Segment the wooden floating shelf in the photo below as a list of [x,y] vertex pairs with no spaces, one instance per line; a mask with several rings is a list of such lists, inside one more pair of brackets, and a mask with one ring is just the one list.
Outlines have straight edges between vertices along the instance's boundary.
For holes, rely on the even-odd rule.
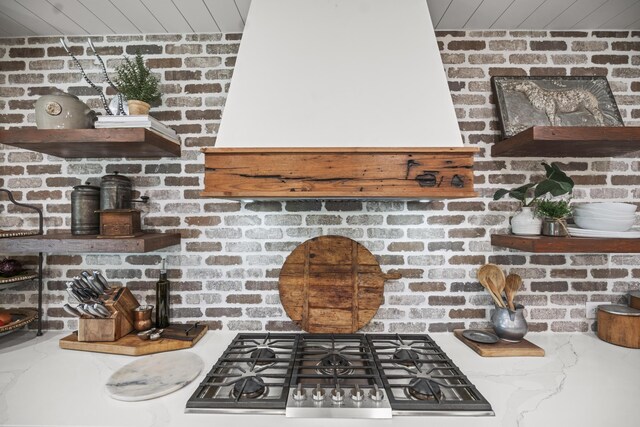
[[179,157],[181,152],[180,144],[167,139],[156,132],[143,128],[120,128],[116,129],[59,129],[49,130],[27,129],[18,129],[0,130],[0,143],[24,149],[64,158],[120,158],[124,157],[143,158]]
[[422,148],[338,148],[328,147],[324,148],[207,148],[203,150],[205,154],[205,186],[201,196],[234,199],[337,199],[341,198],[394,199],[424,199],[474,197],[478,194],[473,189],[473,156],[479,149],[466,147]]
[[97,236],[76,236],[69,234],[53,234],[32,236],[0,239],[0,253],[20,253],[33,252],[56,253],[143,253],[157,250],[179,244],[181,240],[180,233],[149,233],[131,238],[97,238]]
[[494,144],[491,151],[493,157],[534,157],[538,158],[555,157],[632,157],[640,151],[640,127],[565,127],[535,126],[521,132],[514,136],[501,141]]
[[614,238],[594,238],[572,237],[524,236],[498,234],[491,234],[491,244],[494,246],[507,248],[534,253],[640,253],[640,239]]

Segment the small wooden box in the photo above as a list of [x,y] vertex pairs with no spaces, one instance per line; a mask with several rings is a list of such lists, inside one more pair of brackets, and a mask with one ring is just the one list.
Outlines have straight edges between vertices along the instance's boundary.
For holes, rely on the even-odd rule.
[[108,210],[100,210],[100,236],[113,238],[114,237],[132,237],[141,234],[141,224],[140,211],[132,209],[112,209]]
[[104,302],[105,307],[113,314],[108,318],[89,318],[84,316],[79,319],[78,336],[78,341],[83,342],[115,341],[126,335],[133,330],[134,319],[133,310],[140,305],[128,288],[112,288],[112,293]]

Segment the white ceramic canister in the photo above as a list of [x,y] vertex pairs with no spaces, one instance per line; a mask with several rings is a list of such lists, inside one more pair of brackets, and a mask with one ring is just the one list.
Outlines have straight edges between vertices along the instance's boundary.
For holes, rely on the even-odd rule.
[[530,207],[522,207],[520,212],[512,217],[510,221],[512,234],[519,235],[541,235],[542,219],[536,216],[535,213],[534,208]]

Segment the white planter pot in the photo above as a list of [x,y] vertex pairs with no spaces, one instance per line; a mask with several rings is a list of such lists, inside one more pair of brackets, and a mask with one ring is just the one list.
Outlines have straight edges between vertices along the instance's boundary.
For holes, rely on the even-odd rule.
[[541,235],[542,219],[535,216],[534,209],[530,207],[523,207],[520,212],[511,218],[511,233],[517,235]]

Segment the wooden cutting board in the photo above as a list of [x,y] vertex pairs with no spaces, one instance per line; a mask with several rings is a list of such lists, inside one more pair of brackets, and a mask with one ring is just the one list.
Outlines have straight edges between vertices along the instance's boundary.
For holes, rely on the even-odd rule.
[[477,343],[466,338],[462,335],[463,329],[454,329],[454,335],[478,354],[483,357],[543,357],[545,353],[544,349],[532,343],[525,339],[517,343],[511,343],[500,340],[496,343],[492,344]]
[[193,347],[204,335],[208,329],[208,325],[203,325],[199,326],[190,333],[190,339],[183,337],[177,338],[168,338],[180,332],[177,331],[184,325],[172,325],[166,328],[162,338],[156,341],[146,340],[142,340],[138,338],[135,332],[124,336],[116,341],[104,342],[79,342],[77,339],[77,333],[70,334],[59,341],[59,346],[64,349],[134,356],[138,356],[184,349]]
[[360,329],[373,318],[383,300],[384,282],[389,279],[399,279],[401,274],[384,274],[373,254],[354,240],[340,236],[322,236],[308,240],[297,247],[287,258],[281,270],[279,278],[279,292],[281,301],[288,316],[304,330],[313,333],[353,333]]

